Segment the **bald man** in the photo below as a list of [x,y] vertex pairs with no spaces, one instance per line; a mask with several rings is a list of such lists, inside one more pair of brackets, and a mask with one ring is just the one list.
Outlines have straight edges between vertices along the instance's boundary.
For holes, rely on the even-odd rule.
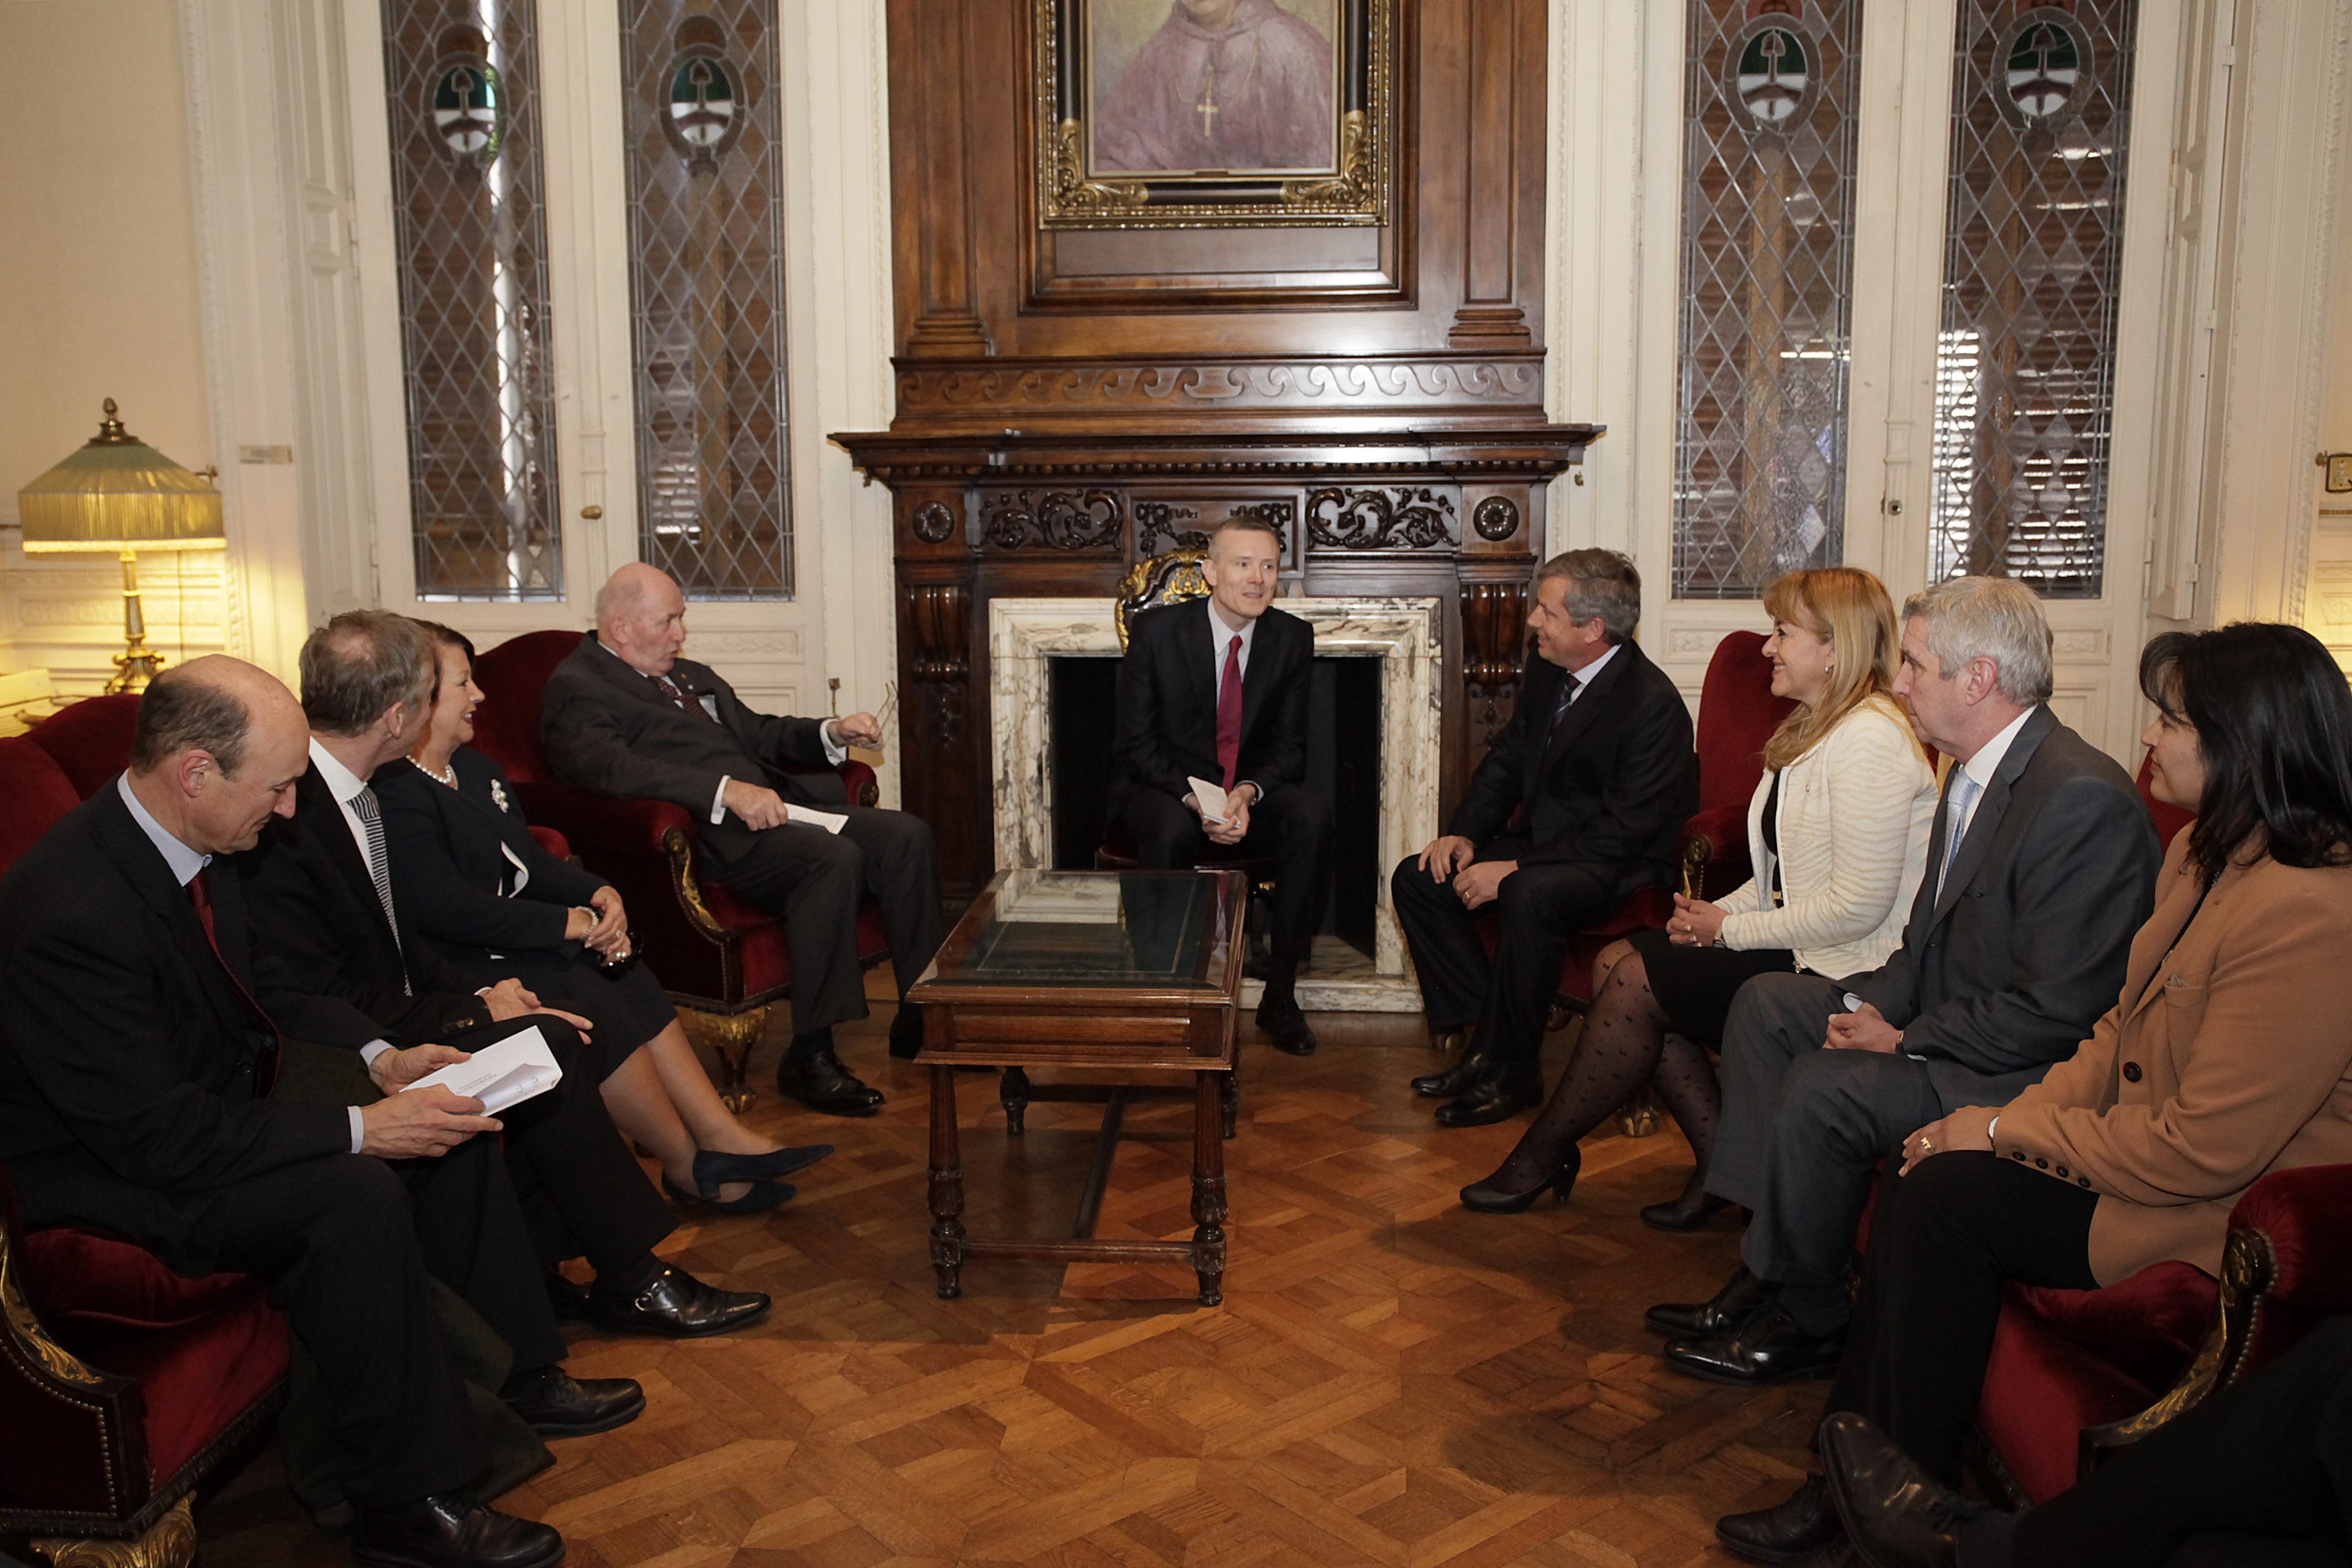
[[[563,782],[605,795],[669,800],[696,816],[705,874],[745,900],[782,917],[793,962],[793,1041],[777,1070],[780,1091],[825,1114],[872,1116],[885,1098],[849,1072],[834,1051],[833,1026],[868,1015],[855,933],[859,900],[869,890],[877,900],[901,997],[931,959],[942,938],[936,848],[928,825],[901,812],[849,805],[831,768],[851,745],[880,746],[884,735],[870,713],[822,721],[757,714],[709,667],[679,657],[687,640],[685,597],[669,575],[641,563],[617,570],[596,596],[596,627],[551,675],[542,695],[542,736],[551,768]],[[890,1053],[911,1058],[921,1045],[919,1009],[902,1001],[890,1030]],[[793,805],[847,817],[838,833],[791,817]]]
[[290,692],[257,668],[215,655],[164,673],[141,700],[129,769],[65,816],[0,879],[0,1151],[26,1224],[94,1226],[139,1243],[182,1274],[260,1273],[319,1367],[334,1405],[343,1490],[358,1510],[352,1554],[358,1563],[540,1568],[564,1555],[557,1531],[487,1510],[467,1494],[487,1458],[440,1335],[429,1279],[439,1277],[499,1333],[515,1352],[506,1398],[538,1430],[551,1436],[600,1431],[635,1417],[645,1397],[629,1380],[573,1383],[560,1367],[565,1353],[495,1137],[503,1123],[446,1089],[406,1086],[463,1053],[437,1044],[384,1052],[362,1068],[352,1054],[287,1039],[256,1001],[255,942],[238,878],[215,862],[250,851],[271,817],[289,814],[309,760],[309,726]]

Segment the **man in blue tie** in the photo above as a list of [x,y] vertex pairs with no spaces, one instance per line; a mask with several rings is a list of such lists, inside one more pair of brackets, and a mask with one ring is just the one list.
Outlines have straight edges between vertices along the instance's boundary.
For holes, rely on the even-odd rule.
[[[1708,1380],[1756,1384],[1830,1370],[1843,1349],[1853,1239],[1875,1161],[1911,1131],[1963,1105],[2002,1104],[2075,1050],[2120,989],[2132,936],[2149,913],[2161,850],[2131,778],[2051,711],[2051,634],[2032,591],[2009,579],[1964,576],[1909,598],[1896,687],[1924,742],[1952,759],[1904,943],[1880,969],[1856,976],[1766,975],[1748,982],[1732,1004],[1724,1036],[1724,1114],[1706,1190],[1752,1210],[1740,1269],[1712,1301],[1651,1308],[1650,1327],[1671,1335],[1669,1364]],[[1733,1515],[1718,1530],[1732,1550],[1774,1563],[1821,1520]]]
[[[1501,1121],[1542,1100],[1538,1051],[1570,936],[1603,918],[1631,891],[1672,886],[1680,830],[1700,799],[1692,722],[1679,690],[1632,639],[1641,609],[1640,579],[1632,562],[1616,552],[1586,548],[1553,557],[1537,571],[1528,626],[1534,635],[1514,714],[1480,763],[1443,836],[1398,865],[1391,877],[1392,903],[1411,949],[1433,1031],[1475,1030],[1455,1067],[1414,1079],[1415,1092],[1448,1101],[1435,1114],[1441,1126],[1473,1126]],[[1494,906],[1496,942],[1491,958],[1475,926],[1478,912]]]

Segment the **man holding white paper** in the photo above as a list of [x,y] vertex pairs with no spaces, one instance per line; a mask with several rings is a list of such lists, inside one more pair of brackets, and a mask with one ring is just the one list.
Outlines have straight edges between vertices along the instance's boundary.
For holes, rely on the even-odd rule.
[[1328,805],[1303,784],[1313,633],[1306,622],[1276,608],[1281,540],[1271,523],[1237,515],[1214,529],[1200,569],[1211,595],[1144,610],[1133,617],[1119,678],[1111,817],[1129,834],[1141,866],[1157,868],[1192,867],[1210,845],[1271,856],[1276,867],[1271,961],[1255,1021],[1278,1048],[1297,1056],[1313,1052],[1315,1038],[1296,1000],[1295,982],[1324,910],[1332,828]]
[[548,1007],[514,978],[479,988],[417,934],[392,861],[371,777],[404,757],[428,707],[436,666],[434,640],[419,623],[386,611],[348,611],[310,635],[300,653],[302,710],[310,726],[309,767],[294,779],[292,811],[270,824],[237,868],[260,944],[256,962],[257,1000],[297,1037],[358,1052],[387,1093],[442,1062],[425,1062],[386,1083],[380,1064],[442,1045],[474,1051],[526,1030],[539,1031],[566,1072],[551,1090],[515,1105],[503,1120],[506,1162],[541,1264],[584,1256],[595,1273],[585,1312],[604,1330],[683,1338],[726,1332],[766,1312],[766,1295],[718,1289],[653,1253],[676,1225],[613,1123],[582,1041],[585,1020]]
[[[874,1115],[885,1098],[847,1071],[834,1051],[832,1027],[868,1015],[856,939],[858,904],[869,891],[878,905],[901,997],[920,975],[942,940],[937,853],[929,826],[912,815],[848,804],[835,767],[851,746],[881,747],[884,726],[869,712],[824,720],[770,716],[751,710],[709,667],[679,657],[687,640],[685,599],[676,582],[656,568],[635,562],[620,567],[596,595],[596,627],[551,674],[541,695],[541,732],[551,767],[565,783],[605,795],[667,800],[694,814],[704,872],[740,898],[783,919],[793,962],[793,1041],[778,1068],[779,1090],[824,1113]],[[922,1044],[920,1008],[902,1002],[891,1027],[890,1053],[911,1058]]]

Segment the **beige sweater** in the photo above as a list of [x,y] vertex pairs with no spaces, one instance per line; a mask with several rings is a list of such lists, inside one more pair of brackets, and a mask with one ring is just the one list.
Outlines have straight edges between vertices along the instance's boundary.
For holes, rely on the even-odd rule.
[[1772,858],[1764,846],[1763,814],[1773,779],[1769,770],[1758,784],[1748,812],[1749,852],[1758,875],[1718,902],[1728,913],[1721,931],[1726,946],[1738,950],[1791,948],[1800,966],[1835,979],[1876,969],[1898,945],[1921,878],[1937,799],[1937,780],[1907,722],[1891,700],[1880,699],[1861,704],[1814,747],[1783,769],[1777,827],[1785,905],[1775,909],[1769,889]]

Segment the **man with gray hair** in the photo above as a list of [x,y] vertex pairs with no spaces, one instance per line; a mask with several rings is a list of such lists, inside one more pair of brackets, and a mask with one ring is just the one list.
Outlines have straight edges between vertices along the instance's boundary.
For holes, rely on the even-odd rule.
[[[1675,684],[1630,640],[1640,613],[1640,578],[1632,562],[1616,552],[1585,548],[1551,558],[1538,572],[1528,625],[1535,636],[1512,719],[1492,742],[1444,835],[1397,866],[1391,879],[1392,902],[1412,953],[1433,1031],[1476,1029],[1454,1068],[1414,1079],[1416,1093],[1447,1100],[1435,1117],[1445,1127],[1500,1121],[1543,1098],[1538,1058],[1544,1023],[1571,933],[1603,918],[1631,891],[1672,884],[1680,827],[1699,804],[1691,717]],[[1473,921],[1490,904],[1497,913],[1497,943],[1490,960]]]
[[[2161,851],[2131,778],[2051,711],[2051,636],[2038,600],[2011,579],[1963,576],[1909,598],[1895,685],[1924,742],[1952,758],[1904,943],[1879,970],[1843,978],[1799,973],[1758,976],[1738,993],[1724,1029],[1724,1117],[1706,1183],[1706,1191],[1752,1210],[1740,1268],[1710,1302],[1652,1307],[1649,1326],[1669,1335],[1668,1363],[1707,1381],[1756,1384],[1832,1370],[1843,1347],[1853,1240],[1875,1162],[1910,1132],[1964,1105],[2001,1105],[2076,1049],[2121,988],[2132,935],[2148,916]],[[1780,1508],[1720,1520],[1717,1535],[1733,1551],[1766,1562],[1786,1562],[1836,1537],[1837,1517],[1817,1478]]]

